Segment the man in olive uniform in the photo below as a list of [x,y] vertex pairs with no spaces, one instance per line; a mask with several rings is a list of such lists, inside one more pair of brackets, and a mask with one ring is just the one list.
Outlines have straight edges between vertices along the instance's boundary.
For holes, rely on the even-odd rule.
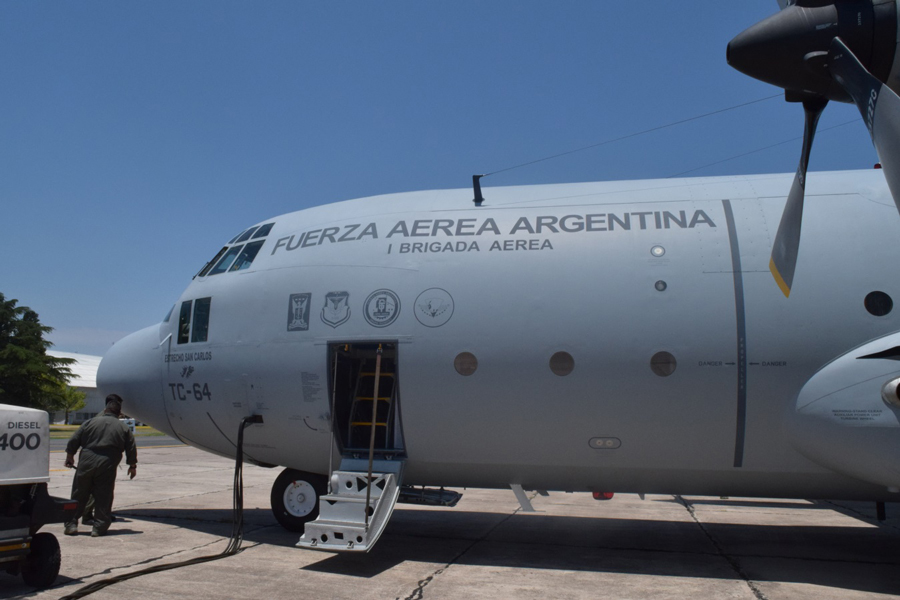
[[115,393],[107,396],[106,408],[104,412],[83,424],[73,435],[67,445],[65,466],[71,468],[75,466],[75,453],[81,448],[71,496],[78,502],[79,508],[72,520],[65,524],[65,535],[76,535],[78,530],[78,520],[83,512],[89,497],[93,495],[95,501],[92,537],[104,536],[111,523],[111,511],[117,467],[125,453],[129,476],[133,479],[136,474],[137,454],[133,435],[127,426],[119,421],[122,399]]

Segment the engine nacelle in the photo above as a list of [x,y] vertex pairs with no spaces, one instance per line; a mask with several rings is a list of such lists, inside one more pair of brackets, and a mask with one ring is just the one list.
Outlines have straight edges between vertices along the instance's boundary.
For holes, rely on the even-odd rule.
[[897,394],[900,381],[900,333],[895,333],[865,344],[832,361],[811,378],[802,389],[787,418],[790,440],[797,450],[819,465],[852,477],[891,488],[900,488],[900,398]]

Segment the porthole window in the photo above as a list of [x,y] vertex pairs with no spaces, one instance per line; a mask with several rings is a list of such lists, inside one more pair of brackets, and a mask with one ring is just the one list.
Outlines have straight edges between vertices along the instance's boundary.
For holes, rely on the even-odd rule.
[[460,375],[467,376],[474,374],[478,366],[478,361],[474,354],[467,352],[462,352],[455,357],[454,364],[454,368]]
[[655,288],[657,291],[662,292],[666,290],[667,288],[667,284],[666,282],[662,280],[658,280],[655,284]]
[[893,307],[893,302],[891,297],[886,293],[879,291],[874,291],[865,296],[864,304],[867,311],[871,314],[878,317],[885,316],[890,313]]
[[653,373],[661,377],[667,377],[673,374],[677,367],[677,362],[675,358],[671,353],[664,351],[654,354],[651,360],[650,366]]
[[574,369],[574,359],[568,352],[556,352],[550,359],[549,365],[552,372],[558,376],[568,376]]

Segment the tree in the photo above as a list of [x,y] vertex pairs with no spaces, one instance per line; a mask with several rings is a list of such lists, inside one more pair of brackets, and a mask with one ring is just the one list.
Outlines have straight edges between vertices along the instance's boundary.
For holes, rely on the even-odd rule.
[[53,344],[42,337],[53,329],[41,324],[36,312],[25,306],[17,306],[18,300],[8,299],[0,292],[0,403],[10,404],[52,411],[60,400],[67,382],[73,376],[68,366],[76,362],[72,359],[49,356],[46,352]]
[[64,423],[69,425],[69,416],[70,412],[74,412],[84,408],[85,402],[86,394],[65,384],[60,391],[56,400],[52,405],[54,409],[64,411],[65,415]]

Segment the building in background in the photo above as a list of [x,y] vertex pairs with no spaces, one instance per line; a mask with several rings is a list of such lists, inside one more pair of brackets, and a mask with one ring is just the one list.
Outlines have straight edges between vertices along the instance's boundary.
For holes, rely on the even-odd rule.
[[[96,378],[101,357],[97,356],[51,350],[46,353],[57,358],[70,358],[76,361],[70,368],[73,374],[72,378],[69,382],[70,386],[85,394],[85,406],[76,412],[71,412],[69,416],[70,424],[80,424],[102,412],[105,408],[105,398],[101,397],[97,389]],[[62,423],[65,417],[65,412],[51,413],[51,423]]]

